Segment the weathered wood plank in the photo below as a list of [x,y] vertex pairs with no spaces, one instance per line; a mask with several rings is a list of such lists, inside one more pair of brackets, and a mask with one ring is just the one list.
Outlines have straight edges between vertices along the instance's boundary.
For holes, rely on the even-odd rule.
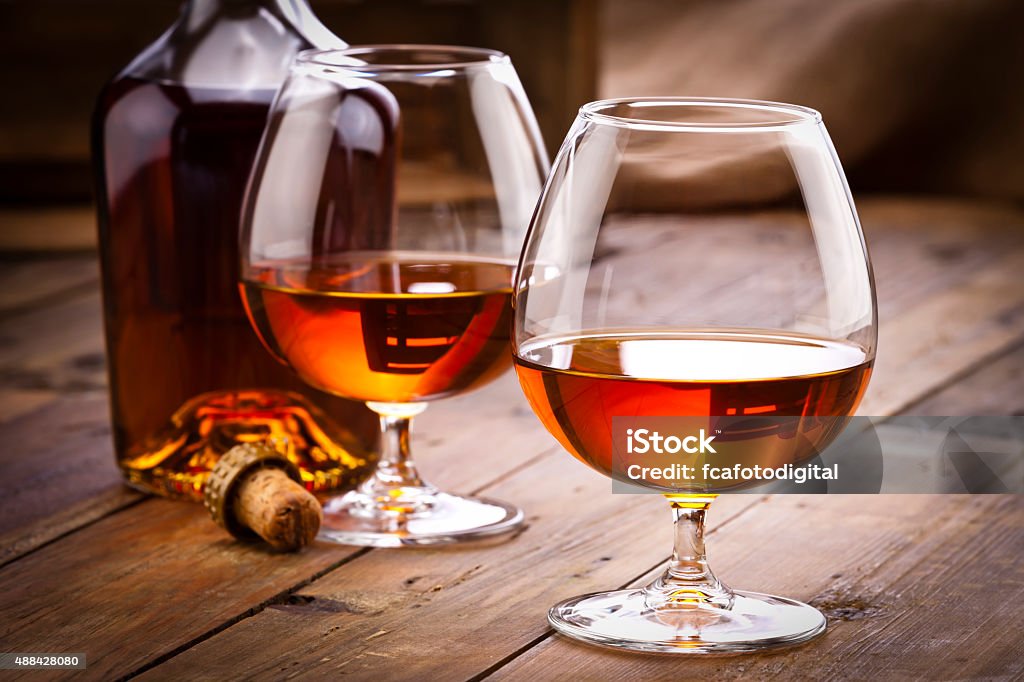
[[[8,534],[20,526],[31,524],[64,504],[81,502],[91,494],[100,494],[99,508],[105,508],[108,490],[120,480],[114,463],[106,395],[96,392],[65,398],[2,425],[7,447],[0,454],[0,463],[5,475],[0,481],[0,548],[15,543]],[[525,463],[530,457],[552,447],[547,434],[535,428],[535,416],[517,400],[520,389],[510,374],[477,394],[439,404],[417,419],[415,443],[417,458],[426,476],[453,490],[472,490],[483,482],[479,474],[503,476]],[[503,433],[520,431],[523,435],[519,439],[494,438],[490,424],[502,424]],[[466,413],[473,410],[473,424],[466,425]],[[40,538],[36,528],[29,535]],[[465,453],[454,458],[451,453]],[[5,551],[0,549],[1,563]]]
[[730,584],[811,600],[831,618],[825,636],[807,645],[779,653],[722,658],[683,658],[631,655],[588,647],[554,635],[514,660],[488,679],[547,679],[556,671],[560,679],[783,679],[1012,679],[1024,674],[1024,641],[1019,636],[1024,620],[1018,601],[1024,597],[1024,566],[1018,560],[1024,548],[1024,500],[1017,496],[838,496],[824,497],[778,496],[760,510],[731,524],[709,545],[720,573]]
[[959,286],[995,259],[1012,251],[1024,249],[1024,211],[1011,205],[959,200],[887,198],[883,197],[857,201],[876,277],[880,323],[883,327],[908,307],[935,293]]
[[12,530],[0,535],[0,566],[4,566],[33,551],[104,517],[143,501],[147,497],[127,487],[119,479],[106,487],[91,491],[84,497],[74,496],[71,501],[59,500],[39,519],[25,523]]
[[1024,416],[1024,342],[1011,348],[1000,356],[960,377],[955,377],[951,383],[940,390],[909,406],[906,412],[918,415],[1015,415]]
[[[1002,352],[1024,336],[1024,282],[1019,275],[1020,260],[1024,255],[1024,213],[1014,206],[953,200],[916,200],[877,198],[858,203],[875,271],[879,314],[879,349],[874,376],[860,413],[882,415],[896,413],[988,357]],[[888,374],[903,377],[906,381],[882,383],[878,379]]]
[[525,403],[515,375],[508,373],[480,391],[435,403],[414,421],[414,454],[422,474],[433,483],[454,492],[472,493],[481,486],[511,473],[528,464],[532,459],[556,447],[549,434],[538,426],[536,417]]
[[[606,652],[593,653],[591,649],[567,642],[551,640],[542,643],[495,676],[516,679],[535,679],[547,677],[547,671],[557,670],[559,677],[578,677],[592,679],[616,679],[626,676],[646,677],[654,674],[656,679],[700,678],[713,675],[735,677],[753,673],[755,677],[771,676],[785,670],[788,677],[819,677],[827,674],[849,676],[849,669],[839,663],[825,671],[800,667],[803,660],[798,651],[784,662],[760,665],[764,661],[776,660],[776,656],[750,658],[760,666],[755,668],[742,659],[734,659],[739,665],[690,666],[689,662],[672,665],[656,658],[635,657]],[[957,290],[964,284],[971,294],[976,294],[973,305],[983,307],[990,303],[1006,303],[1003,293],[1018,297],[1023,293],[1019,278],[1013,278],[1019,264],[1012,259],[996,266],[996,274],[981,278],[969,277],[964,281],[963,273],[926,273],[932,276],[921,277],[921,272],[902,272],[894,267],[902,263],[904,270],[928,265],[930,261],[944,261],[971,262],[972,268],[980,265],[976,243],[968,240],[978,236],[965,234],[962,248],[948,249],[922,239],[923,257],[907,263],[905,254],[892,249],[882,250],[890,258],[883,258],[880,268],[876,250],[876,276],[879,282],[879,299],[889,304],[889,312],[898,312],[898,306],[912,299],[908,291],[917,296],[933,294],[933,298],[926,305],[953,311],[954,315],[967,314],[970,307],[966,302],[970,297]],[[1012,412],[1005,398],[1021,395],[1019,374],[1021,365],[1019,353],[1009,352],[991,366],[976,370],[965,383],[966,391],[960,392],[960,384],[951,385],[930,404],[926,402],[914,405],[912,411],[916,414],[994,413],[1003,414]],[[1022,657],[1019,638],[1003,637],[996,643],[985,641],[983,645],[990,655],[982,658],[961,656],[952,661],[961,671],[952,677],[986,675],[1007,676],[1021,674],[1021,665],[1011,665]],[[891,646],[876,646],[864,667],[862,678],[874,677],[879,667],[878,656],[888,655],[889,678],[920,677],[928,670],[943,677],[949,675],[945,662],[925,668],[930,661],[925,653],[910,664],[891,652],[899,650],[904,640],[900,638],[894,647],[891,640],[885,642]],[[891,364],[894,368],[916,359],[919,352],[933,353],[934,346],[915,345],[905,332],[914,329],[915,321],[901,323],[897,333],[886,335],[886,320],[883,315],[881,348],[894,348]],[[1019,556],[1024,547],[1024,535],[1021,528],[1024,508],[1014,497],[1006,508],[995,512],[1011,537],[999,536],[994,541],[1001,548],[1010,545],[1006,558]],[[919,636],[931,647],[940,636],[932,626],[937,622],[951,623],[951,619],[940,620],[945,613],[921,614],[912,617],[895,614],[893,620],[905,620],[916,625],[916,630],[905,634],[909,640]],[[1001,311],[993,328],[985,331],[997,339],[993,344],[981,343],[981,356],[991,348],[998,354],[1001,342],[1013,343],[1013,337],[1020,338],[1013,327],[1006,335],[1004,324],[1015,321],[1017,303],[1014,298],[1006,310]],[[901,407],[899,400],[894,400],[905,387],[886,380],[880,370],[875,376],[875,384],[881,384],[882,398],[869,398],[865,407],[870,411],[873,405],[888,409],[877,409],[878,414]],[[1020,591],[1019,573],[992,587],[992,592],[1000,596],[976,608],[982,622],[989,607],[998,611],[1005,603],[1004,599],[1013,600],[1013,589]],[[858,599],[847,596],[843,600],[844,586],[839,584],[833,587],[834,597],[827,594],[818,600],[846,617],[861,618],[860,613],[843,604],[861,604]],[[951,624],[948,629],[964,643],[958,650],[975,650],[986,636],[976,629],[966,633],[957,625]],[[959,368],[947,364],[934,380],[936,386],[955,376],[956,372],[970,369],[971,363],[979,361],[979,356],[968,353]],[[942,594],[945,587],[932,585],[916,576],[911,582],[917,589],[917,597],[935,604],[935,594]],[[972,324],[980,321],[968,317],[936,317],[949,322],[955,331],[970,330]],[[799,520],[795,518],[784,518],[775,508],[775,525],[788,527]],[[876,509],[887,502],[884,498],[865,499],[862,506]],[[946,550],[948,544],[941,540],[934,543],[936,555]],[[934,561],[922,560],[917,566],[938,566],[940,556]],[[902,378],[912,380],[923,373],[902,373]],[[954,526],[951,534],[959,540],[965,536]],[[724,539],[712,542],[712,549],[717,552]],[[806,653],[805,658],[820,659],[822,654]],[[983,582],[985,568],[980,568],[977,580]],[[774,571],[786,569],[768,560]],[[585,664],[576,663],[576,659],[594,657]],[[942,505],[958,498],[938,498]],[[999,222],[1005,217],[998,213],[990,217]],[[545,654],[547,649],[556,649],[560,655]],[[647,663],[651,661],[661,661],[659,669]],[[913,402],[912,392],[907,391],[906,402]],[[894,380],[901,375],[894,370],[890,375]],[[926,282],[927,286],[915,285],[907,287],[914,282]],[[971,521],[975,526],[982,520],[976,516]],[[938,343],[940,349],[953,343]],[[974,538],[973,534],[965,540],[965,544]],[[868,610],[874,614],[876,607],[872,606]],[[986,386],[990,389],[987,394],[982,388]],[[935,356],[925,354],[925,360]],[[974,665],[964,665],[970,659]],[[899,516],[906,517],[902,508]],[[844,515],[843,528],[847,531]]]
[[[538,498],[534,504],[538,518],[512,545],[454,553],[428,549],[398,556],[396,552],[373,551],[304,588],[291,600],[241,622],[151,671],[152,679],[170,679],[199,670],[209,679],[224,678],[241,659],[254,679],[275,679],[287,673],[306,678],[348,676],[357,679],[464,679],[485,671],[544,636],[547,629],[544,614],[551,603],[574,594],[631,583],[639,568],[664,557],[669,525],[663,502],[649,497],[633,503],[591,490],[581,481],[562,503]],[[986,550],[999,543],[998,562],[1019,555],[1024,536],[1020,501],[956,497],[820,498],[778,497],[764,503],[733,495],[715,504],[756,503],[713,537],[710,546],[721,575],[732,584],[816,601],[835,618],[881,617],[900,622],[929,602],[934,619],[946,616],[947,627],[932,630],[935,637],[951,638],[965,648],[980,642],[981,634],[952,616],[935,595],[955,587],[936,583],[954,576],[956,570],[940,561],[944,548],[975,540]],[[728,667],[691,668],[691,662],[653,663],[664,659],[608,653],[558,641],[535,648],[523,656],[523,664],[550,648],[560,653],[556,660],[530,664],[521,679],[549,679],[544,671],[557,671],[560,679],[616,679],[653,674],[692,678],[722,674]],[[1022,615],[1004,604],[1024,590],[1018,573],[1003,573],[987,595],[979,595],[973,617],[990,607],[1020,626]],[[1021,643],[1007,635],[987,663],[1011,672]],[[787,673],[811,678],[822,655],[812,649],[787,661]],[[600,527],[563,514],[563,510],[584,505],[605,519]],[[998,516],[1004,524],[990,541],[981,530],[988,515]],[[507,485],[535,493],[541,484],[525,474]],[[857,627],[835,622],[826,644],[841,630],[854,638]],[[925,565],[945,567],[931,573],[919,570]],[[897,589],[891,594],[884,589],[896,577]],[[894,646],[888,655],[898,659],[900,650]]]
[[4,448],[0,449],[0,537],[0,564],[6,563],[37,546],[141,498],[123,487],[114,461],[106,394],[96,393],[59,399],[3,425]]
[[[81,642],[90,655],[89,677],[102,678],[127,674],[222,627],[225,623],[261,605],[274,595],[285,592],[355,551],[322,544],[302,556],[287,560],[269,556],[257,548],[235,543],[211,523],[198,505],[152,499],[107,517],[35,551],[0,570],[0,622],[7,627],[0,641],[8,651]],[[516,472],[542,452],[551,450],[550,437],[537,426],[534,416],[513,397],[520,391],[510,375],[477,393],[444,402],[423,415],[422,434],[414,439],[428,477],[455,491],[473,491]],[[160,608],[143,609],[146,585],[154,583],[152,602]],[[87,609],[92,615],[77,619],[70,614]],[[93,593],[102,589],[105,595],[102,605]]]
[[[660,496],[611,495],[611,483],[560,452],[488,489],[486,494],[521,501],[528,511],[529,528],[511,542],[499,546],[405,550],[373,550],[299,591],[290,603],[280,604],[238,624],[154,669],[144,679],[173,679],[200,671],[206,679],[223,679],[241,659],[246,661],[248,678],[277,680],[284,675],[328,679],[340,676],[395,680],[468,679],[546,632],[545,612],[554,601],[567,595],[625,583],[663,559],[672,541],[669,508]],[[724,498],[715,513],[716,529],[746,508],[762,506],[759,497],[749,495]]]
[[[102,339],[96,326],[95,303],[87,299],[97,289],[99,274],[95,257],[91,254],[32,259],[7,263],[0,270],[0,348],[10,353],[8,363],[0,365],[0,425],[59,399],[57,385],[69,383],[45,378],[49,372],[40,367],[38,356],[33,369],[20,368],[14,359],[27,348],[51,338],[80,335],[96,348],[102,348]],[[71,380],[71,387],[103,386],[102,355],[94,352],[71,363],[78,380]],[[79,328],[44,325],[49,309],[67,310],[69,302],[72,309],[85,305],[85,314],[68,316],[80,322]]]
[[61,297],[83,288],[95,289],[98,285],[99,273],[95,256],[84,256],[37,259],[3,264],[0,268],[0,316],[8,315],[15,311],[42,307],[47,304],[60,301]]
[[[552,600],[536,606],[523,596],[545,597],[546,584],[532,593],[530,585],[489,568],[519,574],[530,569],[558,583],[557,564],[567,550],[574,563],[565,563],[564,574],[579,573],[572,566],[587,565],[574,556],[580,548],[544,527],[544,547],[561,545],[561,554],[554,553],[541,564],[534,559],[532,546],[512,552],[514,545],[492,550],[478,559],[463,552],[428,552],[416,565],[429,568],[428,577],[443,591],[471,582],[477,586],[453,597],[424,599],[416,578],[410,587],[404,581],[418,577],[388,567],[396,560],[386,552],[372,552],[309,586],[295,604],[274,608],[240,624],[151,671],[154,677],[170,676],[194,669],[210,670],[213,677],[228,671],[232,661],[244,655],[257,676],[273,677],[291,669],[304,675],[347,674],[410,678],[434,675],[453,677],[476,674],[544,634],[543,612]],[[955,295],[963,280],[972,283],[978,264],[1000,260],[1000,249],[976,249],[969,241],[963,269],[917,255],[915,236],[891,229],[881,241],[901,255],[886,268],[895,276],[908,267],[931,271],[910,273],[931,283],[897,299],[908,309],[921,300],[939,297],[947,307],[960,301]],[[638,510],[628,518],[609,520],[596,496],[587,504],[583,527],[596,529],[609,546],[617,546],[618,533],[634,515],[644,520],[639,526],[648,530],[652,521]],[[511,487],[526,478],[525,493],[545,492],[532,510],[551,498],[565,497],[564,486],[549,477],[557,465],[544,462],[540,465],[549,475],[540,481],[531,481],[535,468],[524,469],[506,483]],[[904,326],[888,340],[894,357],[907,358],[921,350]],[[769,518],[760,532],[770,534],[769,528],[796,522],[800,514],[790,509],[774,513],[775,502],[756,513]],[[462,652],[458,664],[440,655],[476,633],[494,631],[494,639],[476,637],[471,652]],[[868,514],[903,509],[905,502],[881,498],[864,502]],[[875,379],[884,386],[899,383],[911,397],[915,379],[894,373]],[[1016,263],[997,265],[996,285],[1001,284]],[[499,614],[475,607],[481,594],[487,595],[485,605],[502,604]],[[922,519],[930,513],[927,507],[956,502],[937,498],[918,509]],[[543,514],[515,544],[524,544],[543,521]],[[345,611],[369,601],[360,619]],[[649,559],[663,559],[666,550],[651,546]],[[865,548],[859,547],[847,557],[861,559]],[[945,236],[960,243],[961,234],[950,230]],[[254,642],[275,642],[273,647],[256,649]],[[533,607],[532,622],[518,617]],[[577,592],[602,586],[598,584],[578,587]],[[436,632],[436,623],[445,623],[446,631]],[[584,547],[595,562],[595,549]],[[894,276],[893,287],[905,291]],[[580,506],[563,503],[558,510]],[[763,587],[756,580],[744,586]],[[607,569],[620,570],[619,561]],[[470,663],[483,666],[474,672]],[[478,571],[491,577],[476,577]],[[323,636],[331,641],[320,645]],[[603,586],[620,584],[612,580]]]
[[154,498],[108,517],[44,547],[5,567],[0,575],[0,643],[5,651],[85,651],[89,669],[55,674],[60,678],[112,679],[233,621],[342,561],[358,550],[319,544],[300,554],[274,555],[257,545],[236,543],[211,523],[201,506]]
[[106,396],[93,393],[90,397],[66,398],[15,420],[4,427],[4,446],[0,451],[0,461],[4,474],[0,479],[0,532],[5,532],[58,506],[60,501],[75,502],[119,480],[114,462]]
[[49,403],[55,402],[61,395],[55,391],[50,390],[10,389],[0,388],[0,428],[20,417],[36,410]]
[[[5,471],[0,491],[12,491],[0,503],[0,511],[6,512],[0,525],[0,563],[70,529],[73,522],[90,523],[96,515],[136,498],[117,488],[118,477],[114,467],[105,394],[99,390],[105,383],[98,295],[88,292],[39,310],[30,310],[7,320],[1,333],[9,343],[0,347],[0,377],[5,385],[0,391],[0,430],[8,445],[0,455],[0,467]],[[494,476],[512,471],[530,457],[551,446],[545,433],[533,429],[536,420],[523,403],[516,381],[510,374],[478,394],[436,405],[417,420],[417,452],[425,475],[454,490],[471,490],[484,482],[472,466],[477,461]],[[39,524],[48,512],[62,512],[60,501],[88,506],[84,498],[93,493],[99,495],[91,512],[53,520],[52,529]],[[523,430],[525,435],[517,441],[506,439],[494,444],[489,422],[500,423],[511,432]],[[97,435],[87,443],[76,437],[63,441],[65,431]],[[451,452],[476,453],[476,457],[453,462]],[[468,413],[479,428],[464,428]],[[30,525],[22,534],[16,528]]]
[[5,445],[0,455],[0,565],[143,498],[124,487],[114,464],[107,402],[97,264],[93,255],[24,261],[2,271],[5,295],[0,303],[0,429]]
[[949,379],[974,366],[982,359],[998,354],[1015,345],[1024,337],[1024,287],[1020,274],[1024,269],[1024,249],[1019,249],[992,263],[958,286],[936,294],[880,326],[878,353],[873,380],[860,410],[861,414],[884,415],[899,412],[919,398],[944,385]]
[[[136,502],[140,495],[122,487],[114,462],[106,395],[96,392],[50,401],[42,408],[2,424],[7,446],[0,453],[0,533],[0,564],[6,563],[31,549],[118,508]],[[424,475],[448,489],[470,493],[493,476],[504,476],[520,467],[532,457],[552,447],[547,434],[535,427],[535,416],[518,401],[519,388],[512,376],[506,376],[481,392],[435,406],[417,419],[414,447]],[[501,438],[491,425],[502,424],[500,434],[521,432],[521,438]],[[473,424],[467,424],[465,415],[472,409]]]
[[[7,562],[44,543],[140,498],[122,487],[114,463],[107,402],[100,302],[95,281],[56,278],[54,290],[41,285],[28,291],[22,305],[15,303],[11,314],[0,321],[0,432],[7,446],[0,453],[0,563]],[[94,277],[95,262],[77,274]]]
[[7,389],[77,392],[104,389],[106,382],[100,295],[98,291],[90,290],[83,293],[77,293],[54,304],[5,319],[0,326],[0,383]]

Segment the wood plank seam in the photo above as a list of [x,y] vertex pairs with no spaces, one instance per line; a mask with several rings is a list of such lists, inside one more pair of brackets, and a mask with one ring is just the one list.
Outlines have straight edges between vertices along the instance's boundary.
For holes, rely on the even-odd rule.
[[[957,526],[992,515],[998,515],[1011,505],[1014,495],[983,495],[977,496],[960,496],[963,506],[945,519],[940,518],[942,526]],[[906,609],[890,614],[885,613],[891,605],[884,602],[886,594],[883,590],[872,596],[881,600],[881,614],[869,615],[868,618],[882,617],[884,621],[874,629],[865,629],[862,635],[851,640],[849,657],[867,655],[871,646],[882,638],[882,633],[890,629],[897,629],[916,615],[912,609]],[[932,553],[924,553],[914,562],[903,567],[902,571],[885,579],[889,585],[897,585],[923,565],[937,565],[936,575],[960,574],[962,567],[953,562],[946,563],[936,562]],[[874,564],[870,570],[860,574],[842,588],[841,592],[858,593],[857,588],[864,586],[885,572],[887,561]],[[849,621],[857,619],[829,616],[830,630],[833,635]],[[830,588],[815,596],[810,603],[818,606],[821,599],[834,596],[835,592]],[[975,629],[980,631],[987,619],[981,623],[975,623]],[[898,599],[901,595],[897,592],[894,596]],[[963,497],[974,497],[963,501]]]
[[[994,542],[998,541],[984,534],[974,535],[957,532],[965,520],[971,525],[982,524],[986,518],[1007,518],[1006,513],[1019,508],[1018,497],[1010,495],[968,497],[956,494],[953,505],[943,509],[934,526],[923,530],[929,537],[927,551],[900,565],[895,575],[887,575],[893,564],[892,559],[906,556],[907,543],[917,547],[921,537],[892,538],[885,551],[877,555],[865,572],[851,572],[839,592],[848,596],[867,594],[868,605],[854,607],[852,616],[830,615],[829,635],[804,649],[795,648],[748,658],[740,663],[736,677],[796,679],[833,679],[844,676],[843,661],[879,652],[869,650],[880,641],[879,634],[891,628],[898,630],[907,622],[914,623],[915,611],[902,602],[918,588],[915,579],[921,567],[934,567],[929,576],[957,576],[962,566],[954,562],[936,561],[936,557],[944,557],[951,539],[956,538],[960,542],[952,551],[962,551],[962,547],[971,547],[978,537]],[[544,665],[551,665],[548,655],[553,647],[558,647],[565,656],[565,646],[571,646],[583,657],[609,656],[631,657],[620,652],[611,652],[557,639],[541,643],[532,660],[527,659],[527,668],[513,666],[499,679],[535,679],[538,656]],[[811,675],[792,666],[793,661],[814,660],[825,667]],[[642,657],[635,657],[639,663],[667,667],[671,657]],[[715,661],[702,659],[691,661],[699,670],[693,677],[710,678],[708,670],[698,667]],[[910,679],[906,673],[890,671],[876,679]],[[809,602],[815,605],[822,596],[835,597],[834,588],[825,588]],[[1019,671],[1013,675],[983,676],[983,679],[1018,679]],[[900,662],[898,656],[882,661],[886,665]],[[985,623],[974,621],[973,630],[980,631]],[[655,679],[672,679],[663,671]],[[938,679],[968,679],[962,676],[944,677]],[[865,630],[867,621],[879,624]],[[869,679],[854,674],[851,679]],[[829,649],[838,642],[841,649]],[[984,545],[977,550],[984,556]],[[869,603],[877,598],[878,604]]]
[[[923,395],[901,407],[900,413],[904,413],[930,396],[959,381],[991,363],[1014,352],[1024,345],[1024,336],[1006,344],[1000,349],[984,356],[953,375],[930,393]],[[469,682],[477,682],[493,675],[555,634],[554,630],[548,629],[544,636],[535,639],[472,678]],[[666,558],[618,588],[625,589],[647,578],[652,578],[660,567],[668,559]],[[873,571],[861,576],[848,587],[852,587],[864,581],[881,567],[876,565]],[[811,602],[817,602],[829,596],[830,592],[826,590],[812,598]],[[729,519],[730,521],[745,514],[755,507],[753,505],[742,510]],[[917,565],[931,560],[931,557],[922,557],[917,564],[907,568],[906,573],[912,571]],[[985,500],[974,506],[974,510],[984,506]],[[765,496],[760,502],[766,502],[771,496]],[[707,534],[710,535],[722,525]],[[872,634],[877,637],[878,630]],[[889,622],[883,628],[893,623]]]
[[[709,534],[713,533],[745,515],[746,510],[756,508],[771,498],[763,496],[754,500],[744,508],[723,519]],[[193,639],[188,647],[178,647],[173,656],[162,656],[159,664],[152,662],[132,673],[130,676],[141,674],[160,664],[168,662],[181,653],[186,653],[188,649],[201,644],[207,637]],[[542,456],[531,458],[534,462],[528,466],[524,465],[519,467],[520,471],[533,468],[541,468],[548,457],[557,457],[561,451],[561,447],[553,447],[545,450]],[[235,625],[245,622],[248,618],[240,618],[227,625],[219,626],[211,636],[223,633]],[[377,553],[368,548],[358,552],[358,556],[351,556],[352,561],[345,562],[346,565],[354,563],[354,559],[365,559]],[[327,576],[335,570],[329,569],[320,572],[315,579],[304,581],[303,586],[311,585],[318,580]],[[535,638],[536,642],[541,642],[552,634],[551,630],[546,628],[543,632]],[[493,486],[497,486],[500,481],[494,480],[478,490],[483,491]],[[304,596],[297,590],[292,590],[288,597],[299,597]],[[520,647],[521,652],[529,651],[529,647]],[[628,515],[633,512],[623,509],[622,514]],[[267,603],[263,610],[268,606],[274,606],[279,604]],[[284,605],[292,605],[286,598]],[[315,597],[310,596],[310,601],[315,601]],[[659,566],[665,560],[657,562]],[[252,612],[253,617],[259,612]]]
[[132,679],[186,651],[196,645],[213,637],[234,625],[256,615],[271,606],[287,603],[299,590],[325,575],[370,552],[373,548],[361,548],[316,572],[306,579],[281,591],[273,596],[212,628],[171,650],[151,660],[116,680],[120,681]]
[[953,386],[987,366],[1003,359],[1019,351],[1024,349],[1024,335],[1006,343],[1000,348],[979,358],[953,374],[934,387],[928,392],[924,393],[909,401],[900,407],[898,414],[912,414],[911,411],[918,405],[926,401],[935,395]]
[[541,644],[555,635],[555,631],[549,627],[540,635],[525,644],[482,671],[472,676],[465,682],[481,682],[508,665],[518,658]]
[[[297,596],[300,590],[337,569],[373,551],[373,547],[365,547],[358,550],[278,593],[272,597],[221,623],[198,636],[151,660],[118,679],[127,680],[138,676],[172,659],[180,654],[243,621],[257,615],[268,607],[287,604],[290,598]],[[471,494],[476,495],[491,487],[499,484],[511,476],[523,470],[540,463],[560,450],[560,446],[552,446],[528,458],[511,470],[502,474],[471,491]],[[512,540],[527,528],[525,524],[507,539]]]
[[0,570],[56,542],[96,523],[106,518],[128,510],[150,500],[148,496],[141,496],[136,499],[126,501],[97,516],[77,525],[72,525],[64,531],[35,544],[31,544],[36,534],[36,527],[44,528],[52,523],[52,517],[47,517],[32,525],[9,547],[5,547],[0,557]]
[[[467,682],[481,682],[500,670],[521,656],[542,643],[556,634],[552,628],[548,627],[544,633],[512,652],[484,670],[468,679]],[[723,528],[746,514],[760,505],[766,503],[771,499],[772,495],[764,495],[754,502],[728,517],[706,532],[706,536],[710,537]],[[626,589],[647,576],[654,574],[671,559],[671,554],[619,585],[616,589]]]
[[[1014,337],[1013,341],[1010,342],[1011,345],[1019,341],[1019,337]],[[527,651],[531,647],[522,647],[520,651]],[[1003,343],[1003,347],[996,351],[997,354],[1000,350],[1004,350],[1005,345],[1008,345]],[[536,641],[539,642],[544,641],[544,638],[540,638]],[[962,368],[958,369],[958,373],[963,371]],[[514,660],[515,657],[510,658],[506,657],[509,660]],[[977,364],[976,362],[971,364]],[[483,487],[486,488],[486,486]],[[536,646],[536,644],[533,645]]]
[[99,275],[88,281],[76,284],[20,303],[0,311],[0,323],[25,314],[38,312],[42,309],[71,301],[75,299],[94,294],[100,282]]
[[562,451],[561,445],[556,444],[532,456],[526,458],[518,465],[470,491],[469,495],[478,495],[484,492],[488,489],[494,487],[520,473],[530,467]]

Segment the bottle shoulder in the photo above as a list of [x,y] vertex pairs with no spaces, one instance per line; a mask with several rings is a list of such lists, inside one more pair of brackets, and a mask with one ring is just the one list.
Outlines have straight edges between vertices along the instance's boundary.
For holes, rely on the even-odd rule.
[[229,125],[251,126],[257,120],[261,127],[276,91],[269,88],[255,89],[194,87],[126,75],[114,79],[101,92],[94,114],[93,123],[96,142],[115,136],[121,138],[168,138],[183,139],[193,133]]
[[185,86],[189,88],[240,88],[257,89],[276,88],[284,79],[292,59],[297,52],[314,46],[291,20],[265,7],[258,7],[249,12],[235,13],[217,13],[201,16],[184,15],[161,36],[132,60],[118,75],[118,79],[129,78]]

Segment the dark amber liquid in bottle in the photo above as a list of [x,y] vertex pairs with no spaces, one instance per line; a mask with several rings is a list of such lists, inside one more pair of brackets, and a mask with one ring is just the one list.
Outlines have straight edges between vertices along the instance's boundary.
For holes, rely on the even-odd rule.
[[[114,436],[119,460],[132,482],[173,494],[177,490],[132,476],[133,461],[154,465],[151,441],[183,404],[199,395],[214,391],[280,389],[303,393],[364,442],[371,442],[377,421],[364,407],[311,389],[269,355],[250,326],[237,289],[239,268],[238,235],[242,199],[274,90],[195,88],[122,76],[109,85],[100,98],[94,122],[94,142],[100,210],[100,235]],[[173,468],[205,467],[205,463],[179,462]]]

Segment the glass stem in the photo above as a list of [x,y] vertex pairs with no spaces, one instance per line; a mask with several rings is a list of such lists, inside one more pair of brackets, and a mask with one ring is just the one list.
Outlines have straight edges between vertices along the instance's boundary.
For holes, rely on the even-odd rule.
[[368,503],[380,511],[406,514],[425,511],[433,505],[433,495],[437,492],[435,488],[421,479],[412,458],[410,442],[411,438],[412,418],[426,409],[426,403],[385,403],[369,402],[368,406],[380,415],[380,458],[374,474],[357,489],[366,498]]
[[693,607],[699,605],[712,605],[728,608],[733,602],[732,592],[719,581],[710,568],[707,561],[704,539],[706,513],[715,496],[670,497],[674,519],[674,545],[671,559],[666,572],[645,588],[647,604],[652,608]]
[[396,416],[380,414],[380,458],[376,473],[378,481],[394,487],[419,487],[423,484],[411,455],[410,444],[412,421],[411,417]]

